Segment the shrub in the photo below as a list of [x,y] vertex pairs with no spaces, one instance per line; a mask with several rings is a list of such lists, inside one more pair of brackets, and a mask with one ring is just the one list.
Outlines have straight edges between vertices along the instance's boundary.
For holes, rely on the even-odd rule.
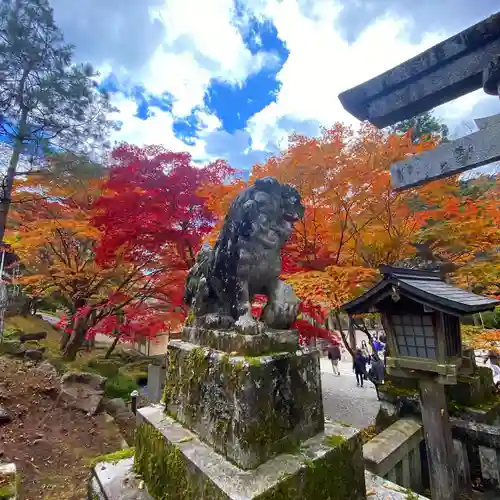
[[89,360],[87,364],[87,368],[107,378],[111,378],[117,375],[119,371],[119,363],[112,360],[106,359],[101,359],[97,358]]
[[482,317],[485,328],[493,329],[498,328],[500,328],[500,307],[498,307],[493,311],[487,311],[483,313],[482,312]]
[[131,392],[139,389],[139,388],[135,381],[130,378],[119,373],[116,374],[116,375],[110,378],[106,381],[105,388],[105,396],[111,399],[114,398],[121,398],[126,401],[130,401],[131,397]]

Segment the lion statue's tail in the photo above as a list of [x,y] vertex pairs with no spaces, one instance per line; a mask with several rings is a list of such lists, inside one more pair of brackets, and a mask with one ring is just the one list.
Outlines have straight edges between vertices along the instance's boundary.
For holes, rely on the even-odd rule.
[[184,295],[184,303],[190,307],[192,306],[194,301],[202,290],[199,288],[206,288],[207,280],[209,276],[211,263],[213,254],[213,248],[208,244],[204,244],[199,251],[196,257],[196,261],[193,267],[189,271],[186,280]]

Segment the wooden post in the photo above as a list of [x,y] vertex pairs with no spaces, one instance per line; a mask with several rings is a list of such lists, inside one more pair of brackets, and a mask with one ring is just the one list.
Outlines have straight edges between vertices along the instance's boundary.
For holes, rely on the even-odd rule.
[[436,378],[424,377],[419,380],[421,407],[422,417],[429,468],[431,494],[432,500],[458,500],[460,496],[459,487],[459,481],[449,419],[444,385],[437,382]]

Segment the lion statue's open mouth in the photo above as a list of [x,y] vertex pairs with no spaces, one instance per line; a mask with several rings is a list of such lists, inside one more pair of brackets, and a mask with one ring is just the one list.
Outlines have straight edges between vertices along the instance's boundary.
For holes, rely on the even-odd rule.
[[197,255],[196,263],[190,271],[187,278],[184,299],[193,312],[195,324],[217,328],[229,328],[235,326],[245,333],[256,333],[260,326],[251,315],[251,300],[257,293],[268,296],[268,302],[263,312],[262,321],[270,328],[285,329],[296,319],[298,300],[290,286],[279,280],[281,269],[280,250],[292,232],[294,223],[303,217],[304,211],[299,192],[291,186],[281,184],[271,176],[256,181],[254,185],[244,190],[233,200],[214,248],[205,245]]

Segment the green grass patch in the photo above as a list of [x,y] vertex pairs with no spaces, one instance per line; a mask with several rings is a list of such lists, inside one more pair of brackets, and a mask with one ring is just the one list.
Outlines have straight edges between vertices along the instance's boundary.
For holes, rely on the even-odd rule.
[[92,459],[88,463],[89,467],[93,467],[100,463],[106,462],[107,463],[116,463],[124,459],[128,458],[133,457],[135,452],[135,448],[131,447],[108,454],[98,456]]
[[17,337],[23,333],[31,333],[46,332],[48,337],[39,341],[39,346],[45,347],[46,351],[52,355],[59,355],[60,337],[60,332],[49,323],[42,319],[35,316],[13,316],[5,319],[5,326],[6,330],[12,331],[14,336]]
[[132,392],[139,389],[139,387],[135,381],[128,377],[119,373],[118,374],[110,378],[106,381],[105,388],[105,396],[111,399],[114,398],[121,398],[126,401],[130,401]]
[[83,368],[88,370],[93,371],[105,377],[110,378],[116,376],[119,372],[120,366],[119,362],[103,358],[94,358],[89,360]]
[[330,435],[325,438],[325,444],[329,446],[330,447],[335,447],[339,446],[345,442],[345,438],[341,436],[335,435]]

